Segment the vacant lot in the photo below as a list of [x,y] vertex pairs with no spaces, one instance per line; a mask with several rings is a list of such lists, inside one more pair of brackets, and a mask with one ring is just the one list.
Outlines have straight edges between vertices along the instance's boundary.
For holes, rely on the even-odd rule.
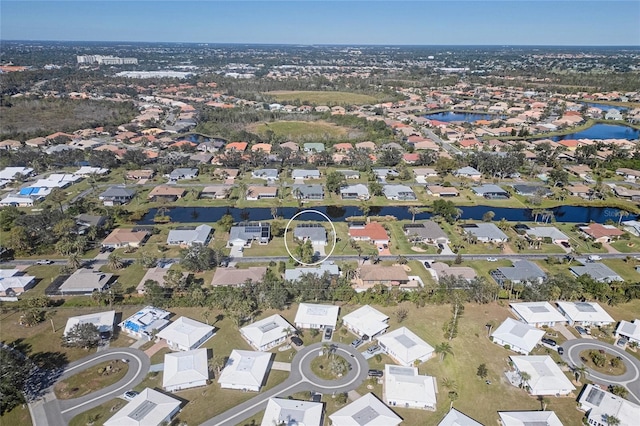
[[129,121],[135,116],[135,111],[132,106],[127,103],[119,103],[104,101],[58,99],[24,99],[22,100],[12,100],[12,107],[2,107],[2,119],[0,123],[0,137],[3,139],[7,137],[15,137],[19,135],[23,137],[44,136],[58,131],[69,132],[86,127],[102,126],[108,124],[118,125]]
[[276,136],[283,137],[289,140],[304,142],[305,141],[333,140],[347,137],[352,130],[322,121],[313,122],[305,121],[276,121],[278,122],[260,123],[252,125],[249,130],[263,136],[267,135],[269,131],[273,132]]
[[303,103],[307,103],[319,105],[340,105],[345,104],[352,105],[376,103],[381,98],[364,94],[348,92],[332,91],[272,91],[264,93],[272,97],[276,101],[282,103],[289,103],[297,101]]

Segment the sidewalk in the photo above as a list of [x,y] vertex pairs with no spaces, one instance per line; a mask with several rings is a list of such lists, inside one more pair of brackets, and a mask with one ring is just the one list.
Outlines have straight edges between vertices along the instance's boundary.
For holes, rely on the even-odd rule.
[[157,352],[163,348],[168,348],[166,341],[162,340],[160,340],[160,341],[156,343],[144,352],[150,358]]
[[274,361],[271,369],[290,372],[291,370],[291,364],[289,363],[284,362]]
[[567,340],[571,340],[576,339],[575,335],[572,334],[567,328],[564,324],[558,323],[557,324],[551,328],[557,331],[564,336]]

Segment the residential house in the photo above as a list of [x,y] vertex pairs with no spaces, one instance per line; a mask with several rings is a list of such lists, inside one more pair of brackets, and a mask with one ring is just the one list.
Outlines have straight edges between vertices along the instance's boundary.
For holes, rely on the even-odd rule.
[[255,349],[261,351],[266,351],[272,348],[280,345],[285,342],[288,337],[294,329],[294,328],[288,321],[278,314],[275,314],[241,328],[240,333],[245,340]]
[[325,147],[323,143],[305,143],[304,142],[303,147],[304,152],[309,153],[317,153],[325,151]]
[[571,266],[569,269],[576,277],[587,275],[597,282],[611,283],[616,281],[621,282],[625,281],[622,277],[606,265],[598,262],[585,262],[582,266]]
[[320,179],[321,175],[319,170],[315,169],[294,169],[291,173],[291,177],[294,179]]
[[159,339],[163,339],[172,350],[189,351],[199,348],[205,342],[214,335],[215,328],[214,327],[189,318],[182,316],[162,329],[156,336]]
[[141,247],[150,235],[147,230],[142,230],[126,228],[116,228],[103,240],[102,247],[111,248],[134,247]]
[[291,426],[322,426],[323,422],[323,403],[281,398],[269,398],[260,426],[284,425]]
[[131,336],[139,339],[150,340],[155,337],[155,333],[161,330],[169,324],[169,320],[168,319],[171,314],[170,312],[151,306],[146,306],[119,324],[121,330]]
[[261,244],[267,244],[270,239],[270,223],[254,222],[247,222],[235,225],[231,227],[228,243],[228,247],[250,247],[253,241],[257,241]]
[[363,184],[356,184],[354,185],[348,185],[340,188],[340,195],[342,199],[351,199],[368,200],[370,197],[369,191],[367,186]]
[[0,300],[3,298],[11,298],[7,300],[15,301],[14,297],[22,295],[26,291],[36,285],[36,277],[34,276],[26,275],[18,269],[0,269]]
[[149,388],[146,388],[136,396],[121,409],[111,417],[105,421],[104,426],[158,426],[171,423],[172,418],[180,411],[181,401],[166,394]]
[[32,175],[34,169],[25,167],[6,167],[0,171],[0,181],[13,181],[17,179],[22,179],[27,178]]
[[109,173],[109,169],[97,167],[86,166],[82,166],[75,172],[73,173],[76,175],[86,177],[90,175],[101,175]]
[[247,142],[232,142],[227,144],[225,148],[225,152],[234,151],[242,152],[246,151],[248,144]]
[[486,184],[470,188],[475,194],[483,197],[487,199],[506,199],[510,198],[510,194],[499,186],[494,184]]
[[426,183],[428,178],[434,178],[438,176],[437,172],[435,169],[431,168],[415,168],[413,170],[416,180],[417,183],[422,183],[422,184]]
[[212,185],[203,188],[199,195],[199,198],[224,199],[228,198],[231,188],[229,185]]
[[623,119],[622,112],[616,109],[612,108],[606,112],[605,117],[606,120],[617,120],[619,121]]
[[479,241],[484,243],[489,242],[495,243],[508,242],[508,236],[502,231],[493,223],[477,223],[473,224],[462,225],[464,232],[474,235],[477,239]]
[[627,399],[613,394],[604,390],[599,386],[592,384],[587,384],[582,390],[578,398],[578,403],[579,409],[586,412],[587,422],[589,425],[600,426],[606,426],[608,417],[614,417],[619,421],[618,426],[636,426],[640,417],[640,405],[632,402]]
[[441,262],[432,262],[430,265],[433,270],[436,274],[436,281],[446,276],[451,276],[456,277],[467,280],[469,282],[476,278],[477,274],[475,270],[471,267],[457,266],[451,266],[445,263]]
[[273,199],[277,197],[278,193],[278,188],[271,186],[248,186],[246,193],[246,200],[251,201],[256,201],[262,199]]
[[85,234],[88,229],[92,227],[97,228],[103,228],[107,223],[107,217],[99,215],[91,215],[82,213],[76,216],[75,217],[77,228],[76,232],[80,235]]
[[170,181],[185,180],[190,180],[198,178],[199,170],[196,168],[176,168],[168,176]]
[[327,232],[325,228],[320,224],[301,224],[294,228],[294,238],[303,241],[310,241],[314,246],[319,245],[323,246],[327,245]]
[[511,318],[507,318],[491,335],[492,341],[497,344],[515,352],[528,355],[539,342],[545,334],[545,331],[523,323]]
[[614,336],[619,337],[623,337],[627,339],[629,343],[634,343],[640,344],[640,320],[636,319],[634,321],[630,322],[623,320],[620,321],[614,333]]
[[112,310],[110,311],[100,312],[77,316],[69,317],[66,324],[63,334],[64,337],[76,326],[84,324],[93,324],[97,329],[101,336],[111,337],[113,332],[116,311]]
[[347,179],[358,179],[360,178],[360,174],[358,171],[342,169],[338,169],[337,172],[341,174]]
[[551,226],[549,227],[534,227],[525,229],[525,233],[530,240],[544,240],[548,238],[553,244],[569,243],[569,237],[555,227]]
[[251,176],[254,179],[260,179],[265,180],[268,182],[274,182],[279,179],[279,174],[277,169],[257,169],[252,171]]
[[359,270],[358,276],[354,281],[354,288],[358,293],[379,284],[389,288],[396,286],[402,289],[416,288],[421,285],[417,280],[409,278],[405,270],[402,266],[389,266],[391,267],[376,265],[362,265]]
[[541,268],[531,261],[518,259],[512,259],[512,267],[500,267],[490,272],[490,274],[501,287],[504,287],[507,282],[514,284],[525,283],[541,283],[546,277],[546,273]]
[[558,396],[563,395],[567,395],[576,389],[566,375],[549,355],[542,356],[509,356],[514,369],[513,374],[506,374],[512,384],[518,386],[523,382],[521,374],[526,372],[530,378],[523,383],[531,395],[537,396],[552,395]]
[[261,352],[233,349],[218,379],[221,388],[226,389],[235,389],[245,391],[250,391],[259,392],[261,387],[265,384],[267,374],[271,368],[273,354],[268,352]]
[[459,195],[458,190],[454,187],[450,186],[448,187],[437,185],[428,185],[427,190],[428,194],[437,197],[454,197]]
[[589,198],[591,195],[593,191],[589,186],[582,184],[574,184],[566,187],[565,187],[568,192],[571,196],[575,196],[583,198]]
[[566,318],[552,306],[549,302],[542,301],[540,302],[534,302],[512,303],[510,305],[511,309],[517,318],[526,324],[537,327],[541,327],[545,326],[550,327],[554,327],[556,323],[566,323]]
[[329,416],[332,426],[397,426],[404,420],[399,416],[372,393],[370,392],[341,408]]
[[324,200],[324,187],[320,184],[310,184],[306,185],[302,184],[294,184],[292,191],[292,196],[297,199],[305,201],[314,200]]
[[131,201],[136,194],[136,191],[126,188],[122,186],[112,186],[103,192],[99,194],[99,200],[102,201],[105,206],[110,206],[121,205],[126,204]]
[[558,301],[556,303],[560,312],[567,318],[569,325],[592,326],[606,326],[615,322],[611,316],[603,309],[601,305],[596,302],[576,302]]
[[350,238],[356,241],[369,241],[376,245],[389,244],[389,237],[386,229],[378,222],[371,222],[366,224],[350,223],[348,233]]
[[440,422],[437,426],[482,426],[482,424],[473,419],[461,412],[453,408],[452,407],[447,414]]
[[597,242],[605,243],[609,243],[623,235],[624,235],[624,231],[620,230],[613,225],[604,225],[597,223],[592,223],[587,226],[581,226],[580,229],[583,233],[592,239]]
[[479,171],[472,167],[468,166],[459,169],[454,172],[454,175],[459,177],[463,177],[471,179],[475,181],[479,181],[481,179],[482,175]]
[[625,177],[625,180],[630,181],[635,181],[639,179],[640,179],[640,171],[638,170],[626,168],[619,168],[617,169],[616,170],[616,174],[620,175]]
[[310,329],[318,329],[322,330],[328,327],[328,328],[335,329],[339,312],[339,307],[332,305],[304,303],[300,303],[294,321],[297,328]]
[[378,342],[384,351],[399,364],[405,366],[413,366],[415,362],[423,362],[434,356],[434,348],[406,327],[402,327],[378,337]]
[[528,426],[532,425],[541,426],[563,426],[563,424],[555,413],[554,411],[513,411],[511,412],[498,412],[500,422],[500,426]]
[[[171,263],[160,263],[159,261],[158,266],[150,268],[145,272],[145,274],[138,284],[136,290],[138,294],[144,294],[146,282],[150,280],[155,282],[161,287],[165,287],[165,279],[170,267]],[[189,272],[182,272],[182,279],[186,280],[189,275]]]
[[385,369],[383,391],[384,402],[390,407],[411,408],[435,411],[437,399],[436,400],[437,388],[435,377],[419,375],[417,367],[403,367],[386,364]]
[[28,195],[14,194],[9,194],[3,198],[0,202],[0,206],[30,207],[33,207],[36,202],[43,200],[45,196],[51,192],[48,190],[43,194],[34,194],[32,193]]
[[399,176],[399,174],[396,169],[384,168],[374,168],[372,171],[376,176],[379,182],[385,182],[388,177],[394,177],[394,178]]
[[547,187],[541,185],[521,184],[515,184],[512,186],[516,194],[523,196],[538,196],[546,197],[554,193]]
[[228,268],[218,267],[215,272],[211,284],[213,286],[240,286],[249,281],[256,283],[257,282],[261,282],[268,268],[260,266],[255,267],[251,267],[244,269]]
[[166,391],[171,392],[197,387],[206,386],[209,376],[207,349],[196,349],[180,352],[168,353],[164,355],[163,378],[163,387]]
[[152,189],[148,195],[149,199],[154,202],[174,202],[184,196],[186,192],[185,188],[174,187],[176,186],[159,185]]
[[388,184],[383,186],[383,192],[386,198],[390,200],[407,201],[414,200],[418,199],[411,187],[404,185]]
[[404,232],[410,241],[418,241],[427,244],[447,244],[451,241],[448,236],[436,222],[428,220],[423,222],[407,224],[403,225]]
[[194,228],[185,229],[185,228],[170,230],[167,239],[167,244],[170,245],[191,246],[197,244],[208,245],[213,229],[208,225],[202,224]]
[[153,170],[147,169],[143,169],[139,170],[131,170],[126,172],[126,178],[132,180],[145,180],[152,179],[155,173]]
[[349,330],[358,336],[364,339],[366,335],[366,340],[373,339],[386,332],[388,325],[389,317],[369,305],[365,305],[348,314],[343,316],[342,321],[344,326]]
[[81,268],[77,270],[62,283],[58,289],[61,295],[72,294],[90,295],[96,291],[100,292],[106,290],[115,280],[113,274]]

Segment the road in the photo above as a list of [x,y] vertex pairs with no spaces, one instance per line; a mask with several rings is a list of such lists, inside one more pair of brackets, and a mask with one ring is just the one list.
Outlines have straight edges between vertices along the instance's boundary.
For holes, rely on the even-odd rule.
[[433,140],[445,149],[450,155],[463,154],[460,150],[449,142],[443,140],[434,133],[428,127],[423,127],[422,130],[425,135],[429,138]]
[[313,373],[310,366],[311,362],[322,350],[322,343],[316,343],[301,350],[296,354],[291,365],[291,372],[288,378],[282,383],[267,391],[262,392],[255,397],[203,423],[202,426],[233,426],[265,409],[269,398],[276,397],[286,397],[294,393],[304,391],[314,391],[325,394],[347,392],[360,386],[367,377],[368,373],[368,363],[362,355],[353,347],[339,343],[334,343],[337,348],[336,353],[341,355],[351,363],[352,369],[342,378],[332,381],[322,380]]
[[56,426],[66,424],[76,415],[120,396],[125,392],[143,381],[148,373],[150,365],[150,360],[142,351],[130,348],[112,348],[92,355],[70,364],[58,380],[62,380],[105,361],[125,358],[129,359],[129,367],[127,372],[121,380],[114,384],[81,397],[68,400],[60,400],[56,399],[52,389],[41,399],[29,405],[34,426]]
[[574,339],[563,343],[564,354],[562,356],[563,360],[570,366],[583,366],[580,356],[580,352],[591,349],[599,350],[601,349],[615,354],[621,358],[627,369],[624,374],[617,376],[610,376],[588,369],[588,373],[591,380],[608,385],[621,385],[627,388],[629,391],[628,399],[640,405],[640,360],[629,354],[621,348],[607,343],[592,339]]

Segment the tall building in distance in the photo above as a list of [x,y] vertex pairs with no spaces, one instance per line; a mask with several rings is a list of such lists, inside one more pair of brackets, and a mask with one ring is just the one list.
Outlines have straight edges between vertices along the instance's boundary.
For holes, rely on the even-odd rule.
[[138,63],[137,58],[122,58],[109,55],[108,56],[98,55],[77,55],[77,64],[89,64],[112,65],[137,65]]

